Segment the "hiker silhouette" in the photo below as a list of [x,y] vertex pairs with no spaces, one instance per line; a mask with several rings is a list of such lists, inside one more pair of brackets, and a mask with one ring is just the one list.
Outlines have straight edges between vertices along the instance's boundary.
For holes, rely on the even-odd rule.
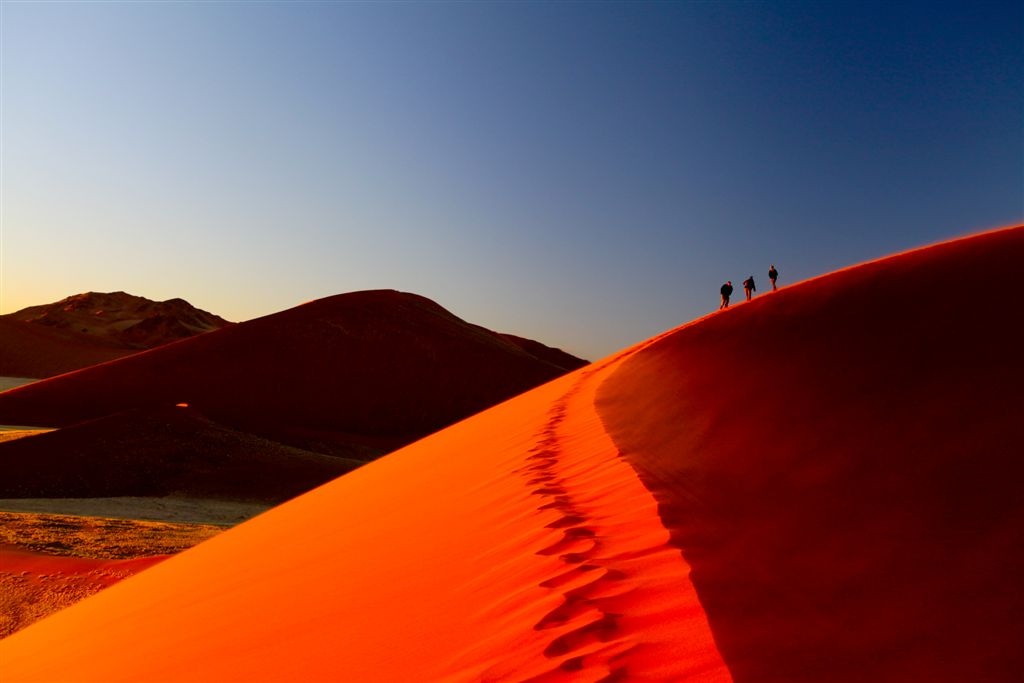
[[771,264],[768,274],[770,281],[771,281],[772,291],[777,291],[776,281],[778,277],[778,272],[774,264]]
[[751,274],[743,283],[746,298],[747,302],[751,300],[752,292],[757,290],[756,289],[753,276]]
[[720,310],[728,307],[729,303],[729,299],[733,291],[733,287],[730,280],[720,287],[721,301]]

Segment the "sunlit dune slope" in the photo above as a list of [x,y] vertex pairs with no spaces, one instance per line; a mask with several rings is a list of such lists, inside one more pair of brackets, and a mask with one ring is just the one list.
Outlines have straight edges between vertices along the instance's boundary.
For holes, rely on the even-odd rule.
[[539,358],[486,329],[465,322],[429,300],[412,294],[384,290],[351,293],[332,297],[0,394],[0,423],[60,426],[136,408],[188,403],[215,421],[303,446],[325,433],[345,435],[349,443],[385,450],[439,428],[564,373],[567,368]]
[[362,462],[308,452],[215,424],[191,408],[173,407],[128,411],[27,438],[0,443],[0,498],[74,498],[120,496],[179,496],[278,503],[360,466]]
[[[1021,474],[1020,358],[992,350],[993,337],[1021,346],[1020,318],[982,295],[1024,256],[1024,229],[1013,229],[910,253],[809,281],[685,326],[483,412],[268,512],[0,642],[5,681],[258,680],[491,681],[1014,681],[1020,672],[1024,503],[1014,496]],[[958,291],[890,303],[938,273],[956,273]]]
[[626,673],[665,681],[697,673],[706,681],[727,681],[693,590],[687,590],[686,567],[658,519],[654,502],[610,442],[593,408],[593,391],[615,364],[580,370],[435,434],[266,513],[0,642],[5,681],[72,679],[112,682],[145,680],[230,681],[611,680]]
[[598,392],[598,408],[617,445],[659,501],[661,514],[694,572],[692,576],[722,655],[738,681],[1012,681],[1024,672],[1024,389],[1024,307],[1012,298],[1024,270],[1024,228],[1015,228],[917,251],[844,271],[762,297],[665,338],[623,364]]

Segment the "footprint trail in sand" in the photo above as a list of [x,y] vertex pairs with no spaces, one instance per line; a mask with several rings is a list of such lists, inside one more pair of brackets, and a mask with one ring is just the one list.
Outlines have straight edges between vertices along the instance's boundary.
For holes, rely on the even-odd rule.
[[[581,373],[571,388],[552,405],[518,474],[524,478],[529,494],[538,500],[537,511],[558,516],[544,526],[555,537],[536,554],[556,557],[561,562],[559,571],[538,585],[558,595],[561,602],[534,625],[534,629],[551,635],[542,654],[552,662],[551,670],[522,680],[532,683],[561,680],[612,682],[622,680],[671,680],[680,675],[697,675],[702,680],[731,681],[718,655],[694,590],[687,577],[689,570],[678,551],[668,546],[668,535],[657,518],[655,503],[617,451],[594,412],[593,395],[608,371],[607,364]],[[665,600],[664,583],[675,582],[674,599]],[[697,640],[692,634],[703,631],[703,637]],[[675,655],[665,657],[669,648]]]

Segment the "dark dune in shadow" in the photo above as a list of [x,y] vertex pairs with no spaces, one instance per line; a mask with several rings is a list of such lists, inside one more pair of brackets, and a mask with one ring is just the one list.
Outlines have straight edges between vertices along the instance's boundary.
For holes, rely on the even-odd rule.
[[95,339],[79,332],[54,329],[12,319],[6,316],[0,316],[0,376],[37,378],[48,377],[119,358],[135,351],[125,349],[115,342]]
[[339,295],[0,394],[0,423],[63,426],[136,408],[152,409],[185,402],[216,422],[301,447],[366,459],[468,416],[585,363],[547,355],[542,358],[484,328],[464,322],[427,298],[388,289]]
[[0,468],[5,473],[0,482],[0,498],[73,498],[131,496],[180,496],[277,504],[360,466],[361,462],[303,451],[216,424],[188,408],[168,408],[130,411],[89,421],[55,431],[0,444]]

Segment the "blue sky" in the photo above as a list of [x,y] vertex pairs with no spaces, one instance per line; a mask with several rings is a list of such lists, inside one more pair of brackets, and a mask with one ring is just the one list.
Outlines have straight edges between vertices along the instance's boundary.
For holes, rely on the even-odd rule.
[[328,295],[359,289],[394,288],[427,295],[465,319],[502,331],[526,335],[594,359],[715,309],[720,282],[753,274],[764,284],[769,263],[777,264],[783,284],[900,250],[1024,219],[1024,5],[1008,3],[483,3],[7,2],[2,3],[2,313],[84,291],[124,290],[154,299],[179,297],[233,320],[245,320]]

